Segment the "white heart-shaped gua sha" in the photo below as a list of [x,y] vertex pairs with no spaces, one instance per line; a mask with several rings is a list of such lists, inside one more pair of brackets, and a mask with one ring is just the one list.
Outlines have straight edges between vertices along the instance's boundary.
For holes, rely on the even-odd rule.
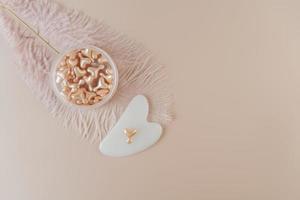
[[119,120],[100,144],[99,149],[104,155],[111,156],[119,157],[124,156],[128,156],[143,151],[151,146],[157,142],[161,136],[162,132],[162,128],[160,124],[148,122],[147,118],[149,110],[149,105],[146,97],[142,95],[137,95],[139,96],[134,97]]

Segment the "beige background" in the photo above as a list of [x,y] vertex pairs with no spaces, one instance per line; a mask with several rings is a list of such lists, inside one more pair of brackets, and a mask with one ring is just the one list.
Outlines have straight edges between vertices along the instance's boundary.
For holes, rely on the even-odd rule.
[[14,71],[11,52],[6,50],[7,42],[0,37],[0,64],[1,68],[0,89],[1,102],[0,107],[0,200],[97,200],[101,199],[114,200],[201,200],[300,200],[300,55],[300,1],[230,0],[226,1],[158,0],[62,0],[69,6],[83,10],[92,16],[104,20],[117,29],[144,43],[169,67],[174,83],[177,119],[168,129],[163,138],[155,147],[141,154],[132,157],[117,159],[108,158],[99,154],[97,145],[80,139],[78,135],[62,127],[33,96]]

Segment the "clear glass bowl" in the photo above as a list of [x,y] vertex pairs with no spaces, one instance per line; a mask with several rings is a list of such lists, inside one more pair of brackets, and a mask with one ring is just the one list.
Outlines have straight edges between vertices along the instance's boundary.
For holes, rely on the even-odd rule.
[[57,60],[54,65],[51,72],[51,82],[56,95],[67,105],[78,108],[90,109],[102,106],[110,100],[116,91],[118,86],[118,71],[116,65],[108,53],[98,47],[90,46],[80,48],[75,48],[67,51],[59,55]]

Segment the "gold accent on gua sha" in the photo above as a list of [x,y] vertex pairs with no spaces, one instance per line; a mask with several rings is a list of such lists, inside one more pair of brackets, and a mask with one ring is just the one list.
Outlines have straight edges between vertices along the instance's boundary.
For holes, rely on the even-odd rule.
[[137,131],[136,129],[131,129],[127,128],[123,130],[125,131],[124,132],[127,138],[126,142],[129,144],[131,144],[133,141],[133,136],[136,135]]

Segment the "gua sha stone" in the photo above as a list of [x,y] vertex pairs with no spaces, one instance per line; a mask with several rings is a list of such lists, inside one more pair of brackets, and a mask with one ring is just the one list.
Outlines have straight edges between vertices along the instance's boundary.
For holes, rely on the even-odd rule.
[[[99,148],[101,153],[108,156],[112,156],[116,157],[127,156],[135,154],[145,150],[157,142],[161,136],[162,132],[162,128],[160,124],[156,123],[148,122],[147,119],[149,111],[149,105],[146,97],[142,95],[137,95],[139,96],[134,97],[119,120],[100,144]],[[136,133],[129,139],[127,134],[126,134],[129,130],[133,130]]]

